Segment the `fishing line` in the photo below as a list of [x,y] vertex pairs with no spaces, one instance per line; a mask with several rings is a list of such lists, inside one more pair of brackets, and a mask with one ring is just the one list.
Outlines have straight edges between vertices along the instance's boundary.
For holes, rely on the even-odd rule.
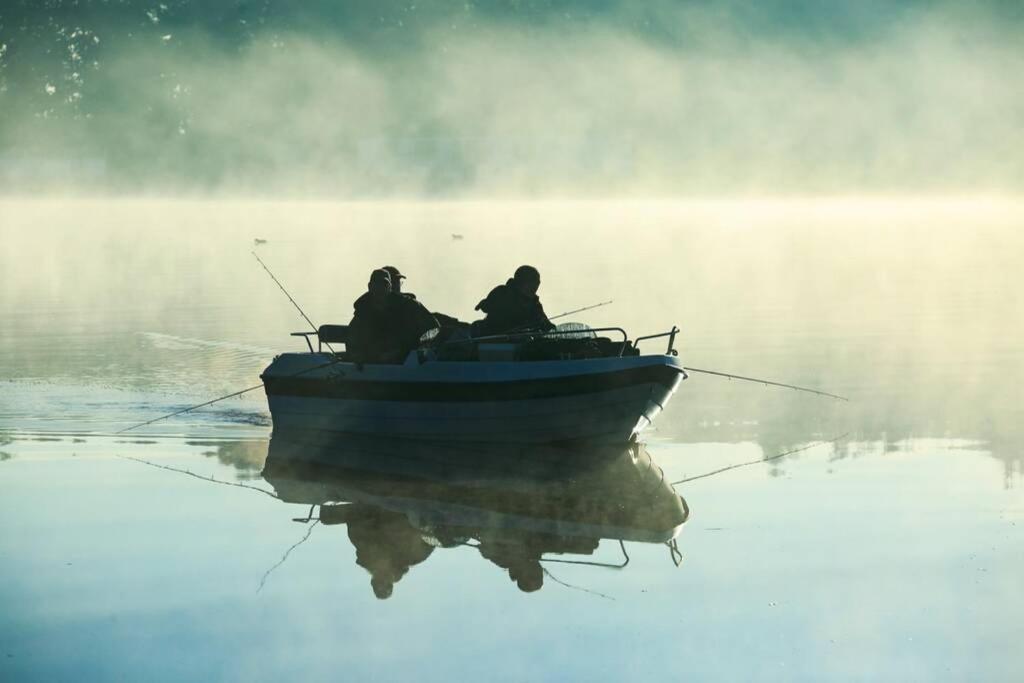
[[[438,346],[445,346],[451,344],[460,344],[504,337],[516,333],[529,327],[536,323],[531,322],[499,333],[458,339],[449,339]],[[549,321],[553,320],[577,313],[590,310],[610,304],[615,300],[606,301],[561,313],[555,316],[548,318]],[[559,335],[555,330],[550,333],[537,332],[541,335],[548,334]]]
[[165,419],[178,415],[234,397],[263,387],[263,383],[196,405],[192,406],[125,428],[113,433],[116,435]]
[[670,483],[671,487],[672,486],[708,477],[731,470],[753,465],[766,463],[783,457],[829,443],[835,443],[848,436],[849,432],[828,440],[817,441],[799,448],[794,449],[765,458],[732,465],[691,477],[686,478]]
[[176,473],[183,474],[197,478],[201,480],[224,485],[248,489],[260,492],[275,499],[280,499],[277,495],[265,489],[258,487],[238,482],[230,482],[194,473],[189,470],[163,465],[132,456],[128,456],[115,454],[115,457],[123,459],[130,460],[156,468],[171,471]]
[[[542,565],[541,567],[543,574],[562,586],[575,590],[594,595],[608,600],[615,601],[615,598],[593,590],[570,584],[555,577],[547,568]],[[474,548],[480,551],[480,544],[469,541],[463,541],[457,545],[461,546]],[[541,557],[537,562],[554,562],[573,563],[572,561],[560,560],[551,560]],[[583,561],[578,564],[588,564]],[[612,568],[622,568],[613,565]],[[624,545],[623,552],[625,552]]]
[[[263,383],[251,387],[195,405],[140,423],[131,426],[113,433],[116,435],[165,419],[178,415],[228,399],[264,387]],[[285,377],[289,378],[295,377],[343,362],[342,358],[337,358],[329,362],[306,369]]]
[[[262,388],[264,384],[263,383],[199,404],[195,405],[119,430],[115,434],[121,434],[149,424],[194,410],[203,407]],[[318,328],[302,310],[292,297],[255,252],[251,252],[256,259],[306,321],[312,328],[314,332],[318,334]],[[341,360],[337,359],[329,363],[306,370],[291,376],[295,376],[340,362]],[[323,342],[331,352],[336,353],[329,343]]]
[[308,528],[303,538],[288,548],[278,562],[264,573],[256,592],[260,593],[271,573],[281,566],[295,549],[306,542],[310,537],[314,529],[321,521],[316,519]]
[[816,394],[848,402],[849,398],[838,395],[814,389],[788,384],[767,380],[743,376],[717,371],[688,367],[684,367],[686,371],[725,377],[729,379],[735,379],[797,390]]
[[[280,282],[256,253],[253,250],[251,253],[267,273],[277,285],[310,326],[315,333],[318,332],[318,326],[314,324]],[[323,342],[333,354],[334,350],[327,342]]]
[[[272,492],[262,488],[238,482],[230,482],[198,474],[184,469],[163,465],[135,457],[115,454],[119,458],[134,461],[148,466],[190,476],[208,482],[258,491],[276,500],[280,500],[279,496]],[[265,572],[261,579],[256,592],[260,592],[271,574],[285,562],[293,551],[309,539],[313,530],[321,521],[315,520],[308,528],[303,538],[287,549],[278,562]]]
[[598,591],[571,584],[560,579],[553,575],[546,567],[542,567],[543,574],[554,581],[558,584],[568,588],[589,594],[611,601],[615,601],[615,598],[606,594],[602,593]]
[[[548,322],[554,320],[570,315],[598,308],[613,303],[614,300],[609,300],[603,302],[564,312],[548,318]],[[512,328],[501,333],[503,335],[512,334],[525,329],[536,323],[531,322]]]
[[577,313],[586,311],[611,304],[615,301],[613,300],[606,301],[565,312],[549,318],[549,320],[553,320]]

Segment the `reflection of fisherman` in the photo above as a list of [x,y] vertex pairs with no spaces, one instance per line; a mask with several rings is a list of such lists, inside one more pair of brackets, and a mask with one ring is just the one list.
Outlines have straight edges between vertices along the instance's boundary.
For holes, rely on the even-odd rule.
[[349,339],[347,347],[356,362],[377,363],[401,363],[408,353],[419,345],[421,337],[429,331],[438,328],[437,320],[416,300],[392,292],[392,282],[388,271],[379,269],[372,272],[367,291],[354,302],[354,316],[349,326]]
[[482,556],[498,566],[508,571],[509,578],[516,583],[519,589],[524,592],[532,592],[542,588],[544,579],[544,570],[541,564],[542,556],[547,553],[591,555],[598,547],[600,540],[595,538],[572,538],[539,533],[519,534],[503,533],[497,536],[480,535],[478,549]]
[[476,309],[486,313],[486,319],[474,324],[474,335],[489,335],[502,334],[514,331],[548,331],[556,328],[547,317],[537,294],[540,284],[540,275],[536,268],[524,264],[516,270],[513,278],[491,290],[487,297],[476,305]]
[[528,536],[519,538],[503,534],[496,538],[480,535],[478,549],[482,556],[507,571],[510,579],[515,582],[522,592],[534,592],[543,586],[543,570],[540,560],[544,552],[543,543],[537,543],[535,538]]
[[377,598],[385,599],[391,596],[394,585],[408,572],[409,568],[426,560],[433,551],[433,547],[424,541],[419,531],[409,523],[405,515],[368,505],[357,503],[338,507],[341,515],[331,523],[346,522],[349,538],[356,550],[356,563],[371,573],[371,585]]

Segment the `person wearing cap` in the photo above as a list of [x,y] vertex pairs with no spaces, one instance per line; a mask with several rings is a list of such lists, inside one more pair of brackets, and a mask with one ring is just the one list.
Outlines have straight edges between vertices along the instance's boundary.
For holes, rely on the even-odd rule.
[[391,291],[396,294],[400,294],[401,296],[415,300],[416,298],[415,294],[401,291],[401,281],[407,278],[401,274],[397,267],[388,265],[383,267],[382,270],[388,271],[390,278],[392,287]]
[[478,303],[475,309],[487,314],[484,320],[474,323],[474,335],[495,335],[516,332],[539,331],[549,331],[555,329],[555,325],[548,319],[537,294],[540,284],[540,275],[537,269],[528,265],[522,265],[515,272],[513,278],[491,290],[487,297]]
[[[448,338],[456,330],[468,328],[468,323],[465,323],[454,317],[433,310],[431,314],[435,317],[441,328],[441,334],[443,338]],[[416,300],[416,294],[401,291],[401,281],[407,278],[394,266],[384,266],[382,269],[387,271],[390,275],[392,286],[392,293],[396,293],[408,299]]]
[[378,269],[371,273],[367,291],[354,302],[354,315],[350,324],[348,350],[356,362],[373,363],[401,363],[412,349],[418,348],[422,335],[439,327],[435,317],[417,301],[392,292],[391,274],[386,270]]

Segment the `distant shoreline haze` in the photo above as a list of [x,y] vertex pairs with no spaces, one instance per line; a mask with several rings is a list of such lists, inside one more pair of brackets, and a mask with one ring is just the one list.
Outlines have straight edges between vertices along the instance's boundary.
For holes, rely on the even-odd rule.
[[210,195],[347,198],[604,197],[763,195],[1018,194],[1024,179],[1024,129],[1015,113],[1024,110],[1024,10],[1015,3],[832,2],[604,3],[570,2],[479,2],[439,8],[404,2],[225,3],[170,0],[163,3],[58,2],[45,9],[27,1],[0,10],[0,190],[3,194]]

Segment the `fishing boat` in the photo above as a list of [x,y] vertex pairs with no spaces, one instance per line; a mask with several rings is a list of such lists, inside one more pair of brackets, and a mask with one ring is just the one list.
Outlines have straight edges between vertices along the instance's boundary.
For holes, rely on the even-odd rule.
[[[589,328],[562,326],[548,333],[524,333],[449,341],[412,350],[401,364],[358,363],[331,345],[342,345],[349,339],[347,326],[323,325],[314,333],[293,333],[305,337],[309,351],[279,354],[261,375],[275,429],[313,430],[425,440],[551,444],[594,443],[622,444],[631,441],[654,421],[687,374],[673,346],[679,329],[631,339],[621,327]],[[664,353],[641,354],[639,344],[660,338],[669,340]]]
[[[388,597],[395,583],[415,564],[422,562],[436,549],[476,547],[483,558],[505,569],[522,590],[537,590],[544,581],[544,564],[560,561],[623,568],[628,562],[624,542],[667,544],[674,563],[682,559],[675,541],[690,513],[686,503],[665,480],[664,473],[641,445],[593,447],[584,451],[568,451],[551,446],[425,442],[371,437],[333,436],[318,432],[274,431],[262,475],[282,502],[311,506],[307,515],[295,521],[345,526],[357,552],[356,561],[370,572],[377,597]],[[610,553],[597,551],[603,540],[615,541],[624,558],[612,564]]]

